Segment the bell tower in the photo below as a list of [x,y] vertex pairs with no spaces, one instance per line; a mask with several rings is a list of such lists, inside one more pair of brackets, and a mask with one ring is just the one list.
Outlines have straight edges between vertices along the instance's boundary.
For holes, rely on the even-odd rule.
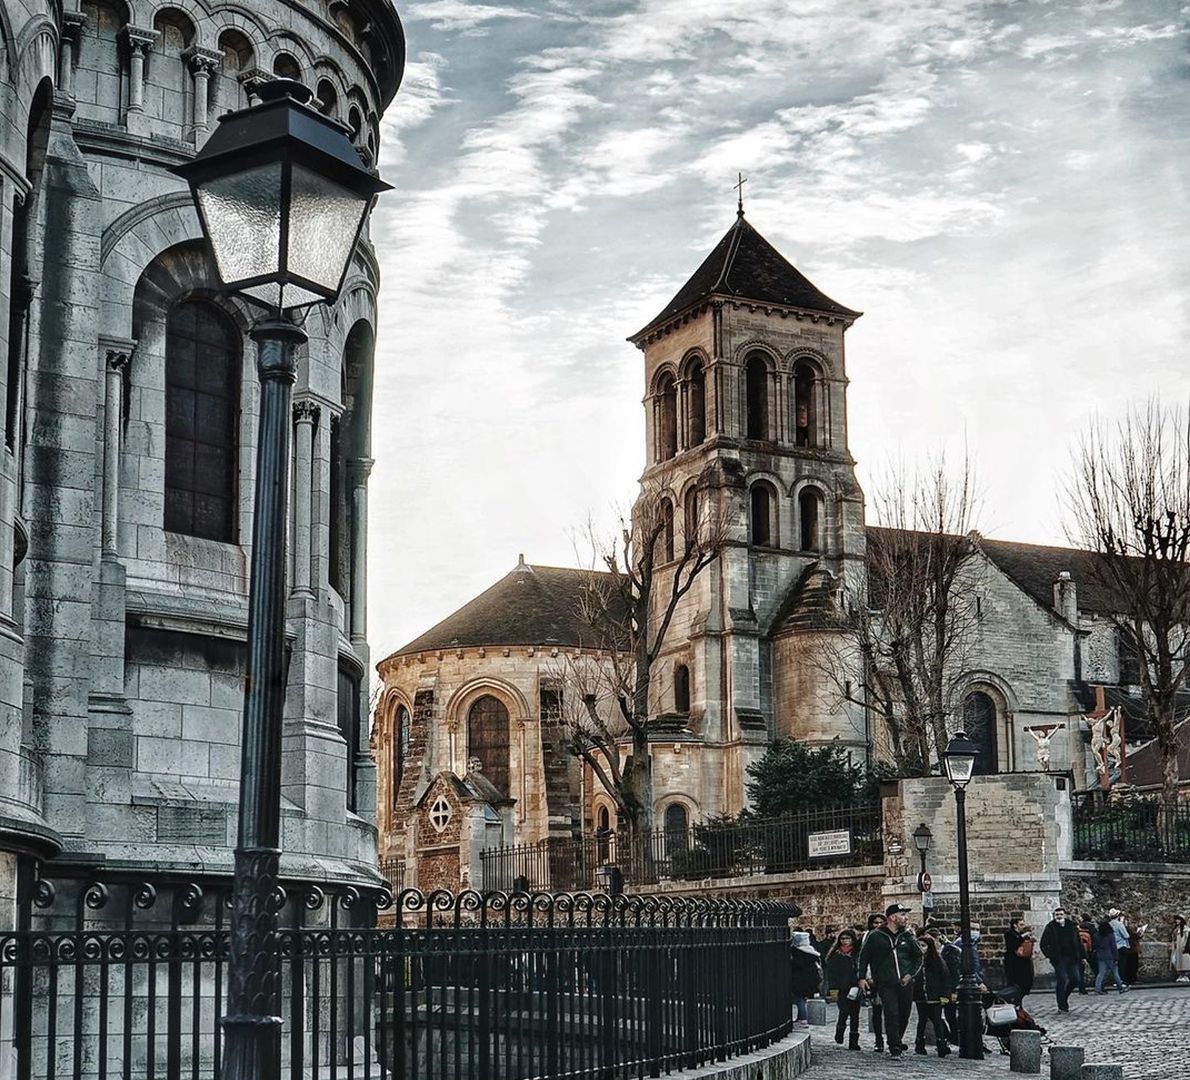
[[848,447],[844,334],[860,315],[824,295],[746,220],[741,206],[734,224],[662,312],[629,339],[644,353],[647,460],[641,486],[671,499],[676,531],[700,513],[715,515],[725,539],[720,559],[705,570],[682,602],[658,669],[656,711],[686,715],[685,746],[666,735],[653,756],[657,819],[662,821],[668,800],[685,799],[700,818],[736,812],[744,805],[746,770],[775,738],[786,736],[817,742],[836,738],[862,747],[863,731],[806,668],[805,653],[814,636],[829,631],[847,582],[863,583],[864,502]]

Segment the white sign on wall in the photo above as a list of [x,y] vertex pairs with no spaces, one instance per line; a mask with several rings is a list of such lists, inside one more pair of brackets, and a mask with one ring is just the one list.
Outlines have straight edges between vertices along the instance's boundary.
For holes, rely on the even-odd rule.
[[813,832],[808,834],[808,854],[810,858],[823,858],[850,855],[852,851],[851,833],[849,829],[831,831]]

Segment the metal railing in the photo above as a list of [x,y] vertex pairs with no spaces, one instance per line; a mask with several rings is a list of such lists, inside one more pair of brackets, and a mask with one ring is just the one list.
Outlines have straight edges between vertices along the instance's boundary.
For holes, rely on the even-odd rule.
[[[773,902],[696,901],[661,897],[479,893],[366,893],[301,886],[284,903],[286,926],[278,935],[284,1076],[290,1079],[437,1080],[656,1076],[753,1051],[790,1032],[792,995],[787,924],[798,909]],[[78,883],[60,891],[42,886],[28,921],[47,927],[0,936],[0,1030],[12,1028],[17,1080],[72,1078],[219,1078],[221,1071],[219,1027],[227,982],[226,893],[179,885],[169,898],[147,884]],[[395,916],[393,928],[375,929],[376,914],[387,909]]]
[[395,893],[407,887],[411,884],[407,879],[406,859],[399,856],[385,856],[380,859],[379,869],[382,875],[388,883],[389,889]]
[[706,823],[682,831],[646,830],[635,839],[613,833],[573,839],[550,839],[531,844],[487,849],[481,853],[483,887],[504,890],[516,888],[532,889],[581,890],[604,887],[608,867],[616,867],[627,886],[647,886],[666,881],[700,881],[832,867],[878,865],[883,861],[882,822],[879,806],[864,805],[833,810],[815,811],[754,823]]
[[1190,862],[1190,803],[1181,803],[1170,809],[1163,809],[1159,799],[1147,796],[1119,802],[1107,802],[1098,791],[1076,797],[1073,812],[1073,851],[1076,859],[1119,861]]

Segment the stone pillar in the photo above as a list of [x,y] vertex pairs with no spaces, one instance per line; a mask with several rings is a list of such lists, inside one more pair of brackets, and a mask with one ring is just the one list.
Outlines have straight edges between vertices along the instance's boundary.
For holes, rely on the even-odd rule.
[[312,549],[313,457],[313,428],[320,409],[312,400],[300,400],[293,407],[295,429],[294,494],[294,550],[293,595],[312,599],[314,595],[311,583]]
[[159,35],[155,30],[128,26],[123,31],[129,52],[129,72],[127,114],[142,114],[144,85],[149,53],[157,43]]
[[103,341],[101,345],[105,354],[104,426],[101,538],[102,557],[106,560],[118,558],[118,504],[124,372],[130,360],[133,346],[130,342]]
[[350,640],[354,643],[366,640],[366,594],[367,480],[374,463],[372,459],[356,459],[348,463],[348,476],[351,493],[350,584]]
[[74,98],[74,76],[81,36],[89,21],[88,16],[81,12],[68,10],[62,13],[58,82],[56,92],[69,98]]
[[1115,1063],[1088,1063],[1081,1066],[1081,1080],[1124,1080],[1123,1065]]
[[222,54],[197,46],[191,46],[182,55],[191,73],[193,89],[190,136],[198,143],[202,134],[206,132],[208,125],[209,82],[212,75],[219,70],[222,60]]
[[1049,1051],[1050,1063],[1050,1080],[1081,1080],[1081,1071],[1085,1058],[1085,1049],[1080,1046],[1051,1046]]
[[1012,1030],[1009,1035],[1010,1051],[1010,1071],[1015,1073],[1036,1074],[1040,1073],[1041,1051],[1041,1032],[1034,1030]]
[[257,91],[260,83],[267,81],[273,77],[266,71],[257,67],[253,67],[239,74],[238,79],[244,89],[249,107],[257,104],[259,100]]

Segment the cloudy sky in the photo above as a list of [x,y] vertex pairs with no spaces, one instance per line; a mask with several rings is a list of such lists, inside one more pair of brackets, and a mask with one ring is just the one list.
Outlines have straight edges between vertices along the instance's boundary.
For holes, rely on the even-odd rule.
[[983,532],[1011,539],[1064,542],[1058,493],[1073,440],[1088,419],[1154,393],[1184,399],[1190,335],[1188,5],[1165,0],[519,0],[507,3],[399,2],[410,49],[404,84],[382,126],[382,172],[394,184],[372,225],[384,272],[370,509],[370,636],[377,659],[400,646],[511,569],[520,551],[533,563],[574,564],[576,531],[589,515],[606,522],[629,500],[644,460],[641,355],[623,339],[657,313],[733,221],[736,171],[744,171],[747,218],[826,293],[865,314],[848,334],[850,444],[867,489],[892,460],[916,461],[941,447],[969,448],[981,484]]

